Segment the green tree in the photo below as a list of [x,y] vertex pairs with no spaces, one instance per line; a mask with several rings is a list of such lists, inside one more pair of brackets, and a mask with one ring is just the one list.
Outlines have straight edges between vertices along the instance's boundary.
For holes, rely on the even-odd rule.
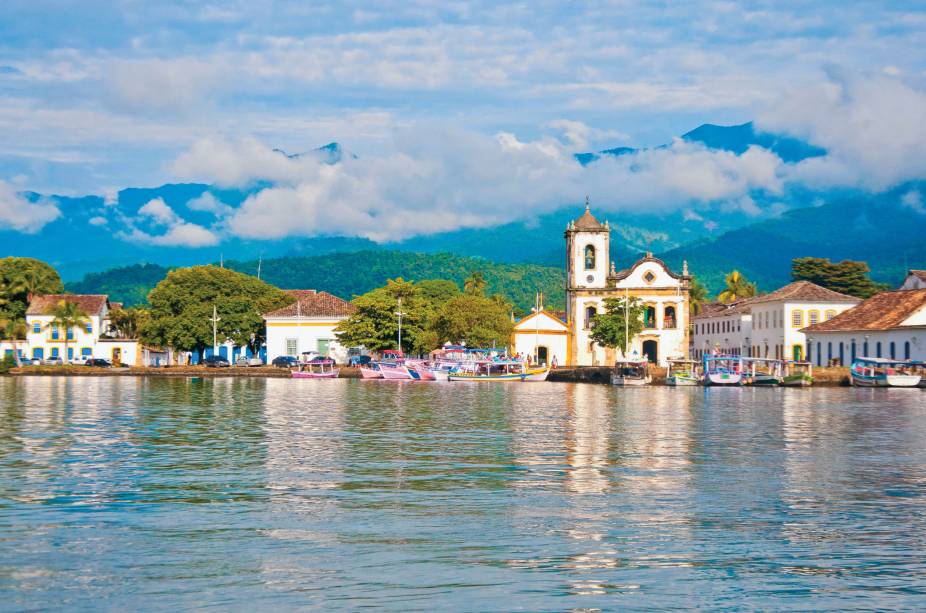
[[401,278],[387,280],[386,286],[375,289],[354,298],[353,302],[357,310],[337,326],[335,332],[340,343],[347,347],[362,345],[376,351],[396,348],[398,340],[398,321],[399,302],[401,298],[402,326],[402,351],[424,352],[434,348],[425,344],[426,340],[424,333],[433,317],[433,305],[416,285]]
[[4,338],[10,340],[13,345],[13,354],[15,363],[17,367],[22,366],[19,351],[19,341],[24,340],[27,334],[27,323],[23,320],[10,317],[0,320],[0,338]]
[[197,353],[201,361],[207,346],[213,346],[213,325],[211,320],[215,306],[219,320],[216,324],[218,343],[230,338],[235,344],[249,346],[252,351],[259,348],[265,338],[264,313],[292,303],[293,298],[281,290],[254,277],[216,266],[197,266],[172,270],[148,295],[150,310],[139,329],[141,340],[153,344]]
[[867,298],[879,292],[889,290],[889,285],[873,282],[869,276],[870,270],[866,262],[846,260],[835,263],[826,258],[805,257],[792,259],[792,277],[794,281],[805,280],[837,292],[861,298]]
[[140,307],[132,307],[111,310],[108,316],[110,324],[110,329],[108,333],[124,339],[138,339],[140,331],[144,326],[150,314],[147,309]]
[[69,334],[72,329],[84,326],[89,321],[86,313],[77,303],[62,299],[48,312],[53,318],[49,325],[57,327],[63,335],[64,343],[64,354],[62,358],[65,364],[70,362],[68,354],[68,349],[70,341]]
[[724,280],[726,288],[717,295],[720,302],[733,302],[741,299],[755,296],[757,292],[756,285],[750,281],[736,269],[725,276]]
[[442,305],[452,298],[459,295],[461,293],[458,285],[454,281],[443,279],[427,279],[416,283],[416,287],[420,290],[422,297],[429,301],[433,305],[438,307]]
[[507,347],[514,327],[510,314],[510,303],[503,299],[498,300],[494,297],[468,294],[462,294],[451,299],[442,306],[434,322],[434,330],[439,342],[465,342],[471,346],[485,347],[490,346]]
[[487,283],[483,271],[473,271],[470,275],[464,282],[464,293],[470,295],[477,296],[481,296],[484,294]]
[[691,312],[694,316],[701,312],[703,305],[709,301],[708,293],[707,289],[696,277],[692,276],[689,289],[689,299]]
[[644,328],[644,322],[645,306],[636,298],[632,296],[628,298],[608,298],[604,299],[605,313],[600,313],[593,318],[593,330],[590,335],[593,341],[603,346],[613,348],[620,348],[625,355],[630,343]]
[[7,257],[0,259],[0,283],[3,287],[3,300],[4,304],[0,305],[3,312],[16,319],[23,319],[29,303],[34,295],[63,293],[64,288],[57,271],[49,265],[37,259],[17,257]]

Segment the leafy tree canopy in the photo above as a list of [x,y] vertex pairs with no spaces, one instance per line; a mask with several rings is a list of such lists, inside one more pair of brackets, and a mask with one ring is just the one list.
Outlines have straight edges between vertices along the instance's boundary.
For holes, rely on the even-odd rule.
[[293,298],[281,290],[253,277],[215,266],[197,266],[172,270],[149,294],[150,313],[139,332],[143,341],[156,345],[171,346],[177,349],[195,351],[202,357],[205,348],[213,343],[213,304],[219,319],[217,323],[218,341],[222,342],[227,338],[239,345],[249,345],[253,351],[264,341],[265,327],[262,314],[293,302]]
[[720,302],[733,302],[745,298],[754,297],[757,293],[756,284],[751,282],[737,270],[734,270],[726,275],[724,280],[726,288],[717,295]]
[[[399,302],[401,298],[402,326],[402,350],[406,352],[424,352],[432,349],[426,344],[433,339],[430,335],[425,336],[425,332],[434,316],[434,303],[422,288],[401,278],[387,280],[386,286],[375,289],[355,298],[352,303],[358,308],[352,315],[338,325],[335,332],[340,343],[345,346],[363,346],[376,351],[397,348],[399,327],[398,322]],[[429,282],[426,286],[428,294],[435,295],[435,285]]]
[[510,304],[502,297],[489,297],[471,294],[461,294],[446,302],[440,310],[434,322],[434,331],[437,337],[437,345],[447,342],[465,342],[470,346],[486,347],[493,346],[507,348],[514,324],[511,320]]
[[809,281],[831,290],[861,298],[867,298],[881,291],[888,290],[889,286],[872,281],[869,277],[870,270],[866,262],[846,260],[835,263],[826,258],[805,257],[792,260],[792,279],[796,281],[801,280]]
[[612,348],[619,348],[626,354],[624,350],[637,335],[643,330],[644,322],[645,306],[635,297],[608,298],[604,299],[605,313],[600,313],[593,318],[593,327],[590,337],[600,345]]
[[23,319],[30,300],[33,295],[62,293],[64,289],[61,279],[56,270],[46,263],[32,258],[12,257],[0,258],[0,311],[10,317],[16,319]]

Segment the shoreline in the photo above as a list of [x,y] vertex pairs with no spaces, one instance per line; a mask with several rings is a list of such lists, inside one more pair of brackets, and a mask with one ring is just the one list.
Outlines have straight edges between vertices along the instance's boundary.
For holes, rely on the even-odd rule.
[[[76,365],[72,366],[27,366],[11,369],[7,375],[20,377],[39,376],[109,377],[122,376],[167,377],[252,378],[291,378],[290,369],[270,367],[241,367],[209,368],[198,366],[180,366],[161,368],[146,367],[96,368]],[[547,381],[561,383],[610,384],[611,367],[563,367],[551,371]],[[849,387],[849,369],[841,367],[814,368],[814,387]],[[666,369],[656,367],[651,370],[653,377],[652,385],[665,386]],[[354,379],[362,378],[358,368],[341,367],[339,378]]]

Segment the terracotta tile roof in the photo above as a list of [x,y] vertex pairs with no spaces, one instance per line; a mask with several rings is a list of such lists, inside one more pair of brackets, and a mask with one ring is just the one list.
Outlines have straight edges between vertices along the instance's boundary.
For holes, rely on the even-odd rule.
[[769,294],[754,298],[753,304],[776,301],[834,302],[851,303],[859,303],[861,299],[827,289],[808,281],[795,281]]
[[756,297],[742,299],[729,303],[719,303],[719,302],[703,304],[701,313],[692,317],[693,320],[727,316],[737,314],[749,314],[753,303],[757,301]]
[[585,213],[572,223],[575,230],[587,231],[606,230],[607,228],[604,224],[600,223],[590,212],[590,208],[586,205]]
[[284,290],[296,299],[295,303],[264,314],[264,317],[341,317],[350,315],[357,309],[353,304],[324,291],[308,290]]
[[108,295],[50,294],[52,295],[38,295],[33,297],[26,312],[26,315],[49,315],[51,311],[57,304],[63,300],[71,303],[75,303],[88,315],[101,315],[107,303]]
[[901,323],[920,309],[926,307],[926,289],[904,290],[879,293],[856,306],[835,316],[831,319],[800,330],[807,333],[834,331],[862,331],[869,330],[876,331],[893,329],[899,327]]

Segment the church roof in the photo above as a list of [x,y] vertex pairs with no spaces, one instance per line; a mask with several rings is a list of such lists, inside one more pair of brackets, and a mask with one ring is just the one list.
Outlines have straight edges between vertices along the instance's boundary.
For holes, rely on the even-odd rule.
[[598,221],[590,211],[590,207],[587,202],[584,213],[572,223],[571,228],[572,229],[580,231],[605,231],[609,229],[606,225]]

